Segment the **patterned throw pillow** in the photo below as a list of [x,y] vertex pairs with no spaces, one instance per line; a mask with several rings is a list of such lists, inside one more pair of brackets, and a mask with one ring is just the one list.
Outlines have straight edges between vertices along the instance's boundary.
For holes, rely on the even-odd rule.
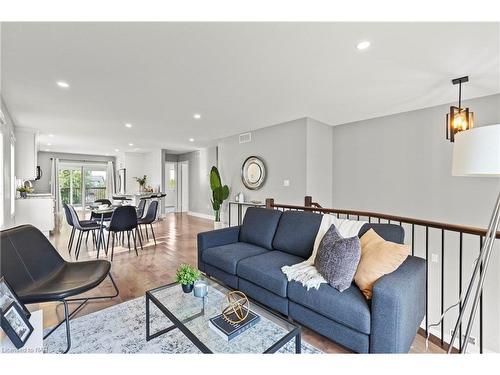
[[335,226],[332,225],[321,240],[315,260],[315,266],[318,271],[329,284],[341,292],[349,288],[353,280],[361,255],[361,249],[359,237],[344,238],[340,235]]

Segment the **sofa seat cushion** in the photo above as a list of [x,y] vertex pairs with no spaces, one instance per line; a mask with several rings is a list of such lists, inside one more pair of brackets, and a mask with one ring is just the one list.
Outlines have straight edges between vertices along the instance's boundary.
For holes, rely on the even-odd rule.
[[371,321],[370,316],[370,308],[368,303],[359,289],[353,283],[347,290],[340,292],[334,288],[327,284],[321,284],[319,289],[312,288],[308,290],[299,283],[294,281],[289,283],[288,290],[288,298],[293,301],[335,321],[364,334],[370,334]]
[[239,237],[239,241],[253,244],[267,249],[268,250],[273,250],[272,243],[281,215],[281,211],[270,209],[250,207],[246,210],[242,225],[241,225]]
[[241,260],[238,264],[237,271],[238,276],[278,295],[282,297],[287,297],[287,278],[280,269],[286,265],[292,265],[304,261],[304,259],[287,253],[275,250],[270,252]]
[[237,267],[238,263],[243,259],[268,252],[268,250],[258,246],[243,242],[238,242],[234,243],[205,249],[202,254],[202,260],[206,263],[236,276]]

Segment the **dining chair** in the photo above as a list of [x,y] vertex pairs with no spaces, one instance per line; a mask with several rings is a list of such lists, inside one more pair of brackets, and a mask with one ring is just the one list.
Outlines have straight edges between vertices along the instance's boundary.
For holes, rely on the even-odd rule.
[[141,198],[138,206],[137,207],[137,218],[140,219],[143,217],[145,207],[147,199],[148,198]]
[[156,200],[152,200],[149,205],[148,208],[147,212],[144,218],[138,220],[138,225],[144,225],[146,230],[147,241],[148,239],[149,241],[147,225],[149,225],[150,226],[155,245],[156,247],[156,240],[153,228],[153,223],[156,219],[157,212],[158,206],[158,201]]
[[[94,201],[94,204],[105,204],[109,206],[112,206],[112,204],[110,200],[106,199],[98,199]],[[101,216],[102,215],[91,212],[91,214],[90,219],[98,222],[101,220]],[[107,213],[103,215],[103,220],[105,221],[109,221],[111,218],[112,213]]]
[[79,255],[82,241],[84,232],[88,234],[91,233],[95,247],[97,244],[95,232],[100,230],[100,226],[98,223],[94,222],[87,224],[82,224],[73,206],[67,205],[69,209],[71,216],[74,228],[79,231],[75,252],[76,260],[78,260]]
[[134,248],[136,255],[138,255],[137,248],[137,236],[142,250],[142,241],[137,229],[138,225],[136,210],[135,206],[120,206],[115,209],[113,213],[107,229],[108,233],[108,239],[106,247],[106,255],[109,248],[110,236],[112,244],[111,255],[111,261],[113,261],[114,253],[115,237],[120,233],[127,233],[128,247],[131,251],[130,242],[130,236],[133,236]]
[[[77,229],[75,228],[70,210],[67,204],[63,202],[63,206],[65,214],[66,221],[68,225],[72,228],[71,231],[70,237],[68,243],[68,252],[71,253],[71,249],[73,244],[74,239],[74,235]],[[80,224],[83,226],[92,226],[92,225],[96,224],[96,222],[92,220],[80,220]]]

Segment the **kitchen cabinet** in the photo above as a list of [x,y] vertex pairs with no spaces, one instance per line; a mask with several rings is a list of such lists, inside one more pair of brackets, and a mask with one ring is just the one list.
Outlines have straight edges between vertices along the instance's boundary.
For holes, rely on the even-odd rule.
[[17,198],[15,205],[16,209],[15,220],[15,225],[31,224],[48,236],[50,231],[53,231],[55,227],[55,201],[50,194],[31,195],[27,198]]
[[35,180],[36,176],[38,145],[38,131],[30,128],[16,127],[15,130],[16,143],[15,152],[15,162],[16,166],[15,171],[16,178],[24,180]]

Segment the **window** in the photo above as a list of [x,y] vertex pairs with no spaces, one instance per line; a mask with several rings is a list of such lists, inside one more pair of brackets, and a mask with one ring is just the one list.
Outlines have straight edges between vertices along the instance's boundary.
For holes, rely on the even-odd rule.
[[173,164],[169,166],[169,170],[168,185],[168,190],[175,190],[176,188],[176,180],[175,171],[175,167]]

